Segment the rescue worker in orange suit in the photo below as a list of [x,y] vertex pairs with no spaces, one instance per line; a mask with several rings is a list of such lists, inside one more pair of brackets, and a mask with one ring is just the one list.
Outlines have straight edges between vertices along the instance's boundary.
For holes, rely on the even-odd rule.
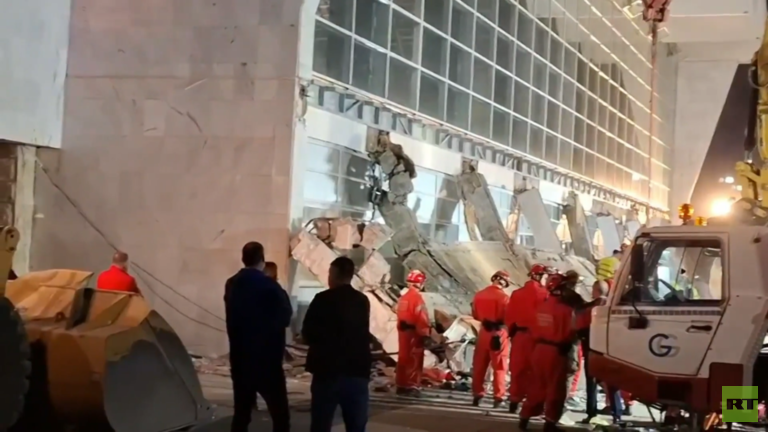
[[532,329],[535,345],[531,358],[533,373],[533,378],[529,393],[521,410],[519,428],[527,431],[529,419],[543,412],[545,419],[544,432],[560,431],[557,425],[562,415],[568,391],[568,375],[574,365],[569,359],[570,352],[574,349],[577,329],[576,323],[577,311],[589,307],[574,290],[576,284],[571,276],[556,274],[548,276],[547,285],[550,295],[536,310],[536,320]]
[[509,339],[505,324],[505,317],[509,297],[503,289],[509,287],[509,273],[501,269],[492,275],[490,285],[475,294],[472,306],[473,318],[481,323],[481,329],[476,342],[473,358],[473,380],[472,385],[473,397],[473,406],[478,406],[485,393],[485,377],[490,363],[493,373],[493,386],[494,408],[498,408],[503,402],[506,386],[506,377],[509,358]]
[[425,340],[430,337],[430,323],[425,302],[421,293],[426,281],[426,275],[418,270],[412,270],[406,277],[407,291],[400,297],[397,308],[399,353],[396,372],[397,395],[419,397],[424,358]]
[[509,387],[509,413],[516,413],[519,405],[526,396],[531,380],[531,368],[530,357],[535,344],[530,330],[534,324],[536,318],[535,313],[537,307],[547,298],[548,293],[542,284],[542,277],[550,272],[547,267],[541,264],[534,264],[531,268],[528,275],[531,279],[521,288],[516,290],[511,294],[506,311],[505,320],[508,329],[512,347],[509,365],[511,381]]

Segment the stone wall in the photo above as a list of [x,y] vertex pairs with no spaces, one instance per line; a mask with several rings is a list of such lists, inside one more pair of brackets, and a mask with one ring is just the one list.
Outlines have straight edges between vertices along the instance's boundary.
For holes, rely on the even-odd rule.
[[62,151],[40,151],[35,190],[36,215],[31,258],[31,268],[72,267],[98,271],[107,268],[114,246],[128,252],[133,262],[132,271],[152,305],[175,327],[191,351],[209,355],[226,353],[222,300],[224,280],[240,268],[240,247],[249,240],[261,241],[267,249],[267,259],[276,261],[284,272],[288,267],[292,156],[297,90],[297,72],[301,0],[73,0],[70,34]]

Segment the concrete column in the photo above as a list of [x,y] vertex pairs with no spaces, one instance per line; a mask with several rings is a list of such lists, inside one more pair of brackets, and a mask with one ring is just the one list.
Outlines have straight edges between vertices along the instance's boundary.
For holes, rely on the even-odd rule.
[[302,27],[302,2],[298,0],[199,0],[177,1],[153,0],[73,0],[71,19],[62,152],[41,151],[35,199],[41,218],[36,220],[31,261],[33,268],[74,267],[100,271],[108,266],[113,247],[128,252],[132,260],[132,272],[154,307],[175,327],[190,350],[202,354],[221,354],[227,351],[222,297],[225,280],[240,268],[240,249],[246,241],[260,241],[266,248],[268,260],[276,261],[287,280],[289,231],[298,203],[292,201],[292,161],[299,108],[297,75]]
[[[678,65],[677,105],[675,131],[675,142],[672,171],[672,187],[670,193],[670,208],[675,209],[681,204],[689,201],[701,170],[738,65],[734,59],[724,61],[684,61]],[[742,136],[737,136],[733,145],[741,147]],[[699,213],[703,215],[707,209],[702,209]]]

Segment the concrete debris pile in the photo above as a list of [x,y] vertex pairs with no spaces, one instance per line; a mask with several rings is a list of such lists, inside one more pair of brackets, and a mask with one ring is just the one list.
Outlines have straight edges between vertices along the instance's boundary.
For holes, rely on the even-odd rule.
[[[395,309],[401,289],[390,280],[391,264],[404,267],[394,269],[394,275],[417,269],[427,274],[424,297],[428,307],[435,312],[440,343],[445,349],[442,356],[429,354],[425,360],[425,371],[436,367],[443,372],[432,374],[440,379],[447,370],[452,374],[466,374],[470,372],[473,343],[478,331],[477,323],[470,319],[472,298],[477,291],[488,285],[490,275],[501,268],[512,275],[511,291],[522,286],[527,279],[527,269],[536,262],[554,267],[563,272],[575,269],[581,276],[580,293],[586,298],[595,279],[594,256],[588,247],[576,248],[581,256],[564,253],[539,191],[535,189],[515,191],[516,203],[512,222],[502,223],[485,177],[479,172],[475,163],[467,160],[454,179],[465,214],[466,229],[473,241],[445,244],[434,241],[423,234],[415,213],[408,205],[408,197],[414,190],[413,181],[417,175],[415,165],[402,146],[392,142],[388,132],[370,128],[366,140],[366,151],[372,163],[378,168],[379,176],[372,186],[371,201],[385,223],[364,223],[347,218],[322,218],[311,221],[291,240],[291,255],[325,285],[329,265],[337,256],[346,255],[355,261],[357,270],[353,285],[367,295],[371,302],[371,332],[381,345],[380,350],[389,361],[395,361],[398,350]],[[521,214],[533,229],[536,247],[515,245],[516,227]],[[389,241],[396,259],[389,262],[378,250]],[[573,220],[571,231],[583,229],[586,221],[582,218]],[[390,374],[383,368],[375,380],[383,382]],[[437,210],[453,213],[457,204],[448,204],[454,207]],[[584,242],[586,235],[574,236],[573,241]]]
[[378,250],[393,234],[391,229],[384,225],[376,223],[361,224],[349,218],[330,219],[320,218],[312,221],[291,240],[291,256],[307,268],[323,285],[327,284],[329,264],[338,256],[348,256],[355,262],[357,271],[352,282],[353,286],[367,295],[371,304],[371,314],[370,331],[375,336],[384,352],[392,353],[397,352],[396,316],[393,310],[399,296],[399,289],[390,284],[390,266]]

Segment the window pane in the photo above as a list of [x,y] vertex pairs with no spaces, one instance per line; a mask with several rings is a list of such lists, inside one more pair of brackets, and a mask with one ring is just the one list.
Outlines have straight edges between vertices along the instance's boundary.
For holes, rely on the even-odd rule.
[[389,76],[389,93],[388,98],[394,102],[409,108],[416,109],[418,74],[416,69],[399,60],[390,57]]
[[447,34],[448,30],[450,7],[450,2],[443,0],[424,0],[424,7],[425,11],[424,16],[426,23]]
[[309,171],[304,174],[304,197],[306,201],[314,202],[329,203],[340,202],[337,193],[339,177],[334,175],[322,174]]
[[514,74],[514,43],[506,36],[501,33],[497,33],[496,55],[495,64],[501,67],[509,72]]
[[422,0],[394,0],[394,4],[400,7],[419,18],[421,17]]
[[367,173],[369,165],[369,160],[357,154],[352,153],[348,151],[341,152],[341,175],[362,181],[367,181]]
[[493,66],[480,58],[476,57],[474,63],[473,91],[488,99],[492,99],[493,73]]
[[499,0],[498,11],[498,25],[500,29],[514,37],[516,37],[517,6],[509,0]]
[[532,50],[534,47],[534,20],[527,14],[521,11],[519,11],[517,15],[518,18],[517,23],[517,40],[521,43],[527,47]]
[[533,58],[532,54],[527,50],[522,48],[518,45],[515,52],[515,76],[524,82],[531,83],[531,74]]
[[533,58],[533,86],[539,90],[543,92],[547,92],[547,66],[545,62],[537,58]]
[[[351,31],[352,29],[352,12],[354,9],[353,4],[354,0],[328,0],[321,3],[317,11],[317,15],[329,21],[338,26]],[[373,0],[360,0],[363,1],[375,1]]]
[[458,87],[450,86],[448,88],[448,94],[446,120],[451,124],[463,129],[468,129],[470,95],[466,92],[461,90]]
[[314,56],[313,61],[313,70],[318,73],[345,83],[349,83],[350,77],[350,63],[351,37],[332,28],[326,24],[318,21],[315,27]]
[[544,130],[534,125],[530,125],[529,147],[529,151],[530,155],[539,159],[543,159],[544,153],[544,139],[545,135]]
[[369,201],[370,193],[370,186],[365,182],[345,178],[341,178],[341,201],[343,205],[347,207],[368,208],[370,205]]
[[559,151],[558,138],[551,134],[546,134],[545,139],[544,156],[544,160],[553,164],[557,164]]
[[514,86],[514,104],[513,108],[514,112],[525,118],[529,118],[530,114],[530,105],[531,91],[529,87],[522,83],[515,81]]
[[419,111],[427,115],[440,120],[444,120],[444,109],[446,101],[446,95],[447,83],[432,76],[426,73],[421,73],[421,79],[419,105]]
[[392,24],[391,43],[390,48],[392,52],[405,58],[406,59],[418,64],[419,60],[417,56],[420,38],[420,26],[418,22],[408,17],[400,11],[392,10]]
[[495,38],[495,31],[491,26],[479,18],[476,22],[475,37],[475,47],[474,49],[475,53],[480,55],[493,62],[493,57],[495,50],[494,46]]
[[643,247],[644,263],[633,264],[642,266],[650,271],[645,284],[639,288],[633,283],[628,284],[623,291],[621,303],[640,302],[653,303],[657,306],[674,307],[684,307],[693,303],[708,303],[716,307],[722,297],[722,254],[720,242],[716,240],[649,240],[643,239],[634,247]]
[[451,37],[470,48],[472,47],[474,15],[472,12],[454,1],[453,6],[451,24]]
[[449,80],[468,89],[470,88],[470,83],[472,64],[472,54],[468,51],[455,44],[451,44],[449,74]]
[[490,138],[491,114],[491,105],[488,103],[477,98],[472,98],[472,119],[470,127],[470,131],[479,135]]
[[312,171],[323,173],[327,173],[338,174],[340,165],[340,153],[338,149],[332,148],[310,143],[308,143],[305,149],[307,156],[306,169]]
[[493,101],[498,104],[508,109],[512,108],[512,85],[513,78],[499,69],[495,69],[494,94]]
[[448,65],[448,39],[425,27],[423,31],[424,42],[423,43],[422,60],[421,64],[425,68],[442,76],[446,76]]
[[512,134],[512,148],[524,153],[528,153],[528,143],[529,127],[529,123],[526,121],[517,117],[513,117]]
[[496,142],[503,145],[508,146],[510,145],[510,131],[511,115],[507,112],[494,107],[493,114],[493,126],[491,139]]
[[372,49],[358,42],[355,44],[352,85],[360,89],[373,94],[384,97],[385,93],[386,73],[386,53]]
[[571,170],[571,163],[572,157],[573,147],[571,143],[564,140],[559,140],[559,150],[558,165],[566,169]]
[[584,174],[584,154],[585,154],[583,149],[579,147],[573,147],[573,154],[572,167],[571,169],[575,172],[579,174]]
[[538,54],[544,58],[549,58],[549,38],[550,34],[546,27],[540,22],[537,21],[535,25],[535,30],[534,51]]
[[477,0],[476,9],[481,15],[489,20],[495,24],[497,17],[497,0]]
[[360,36],[385,48],[388,48],[388,35],[389,13],[390,8],[388,4],[383,3],[376,0],[357,0],[357,5],[355,23],[355,33]]

